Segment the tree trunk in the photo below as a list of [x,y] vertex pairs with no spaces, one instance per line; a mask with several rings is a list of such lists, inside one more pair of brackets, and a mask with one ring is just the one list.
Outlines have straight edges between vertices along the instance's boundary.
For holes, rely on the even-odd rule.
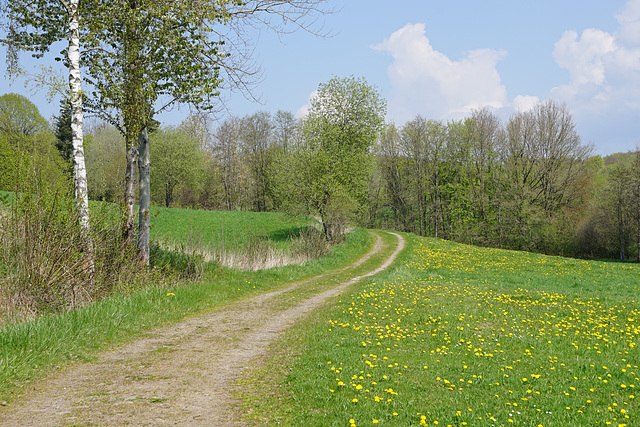
[[619,248],[619,252],[620,260],[624,262],[625,256],[625,250],[624,227],[623,220],[622,205],[623,201],[621,197],[618,202],[617,216],[618,218],[618,226]]
[[138,157],[138,148],[135,146],[130,146],[126,154],[127,162],[125,172],[125,193],[124,197],[125,209],[124,239],[126,244],[133,244],[135,229],[135,205],[136,199],[135,194],[136,168]]
[[[124,72],[124,79],[125,99],[122,108],[122,114],[126,148],[125,190],[124,199],[125,206],[124,233],[125,244],[132,245],[135,237],[135,205],[136,199],[135,194],[136,172],[138,157],[138,139],[143,128],[143,114],[145,106],[142,96],[142,81],[143,77],[140,62],[140,49],[137,22],[133,19],[128,19],[125,24],[124,50],[126,66]],[[134,11],[138,6],[137,0],[129,0],[129,10]]]
[[139,175],[139,217],[138,244],[139,254],[141,262],[145,265],[149,265],[150,247],[150,165],[149,142],[147,129],[146,127],[140,132],[139,139],[139,157],[138,161]]
[[83,144],[83,122],[82,99],[80,65],[79,36],[79,0],[71,0],[69,4],[69,28],[70,32],[68,54],[71,107],[72,155],[74,170],[74,179],[75,197],[81,233],[84,240],[84,250],[86,254],[86,268],[92,284],[95,275],[94,252],[94,247],[91,234],[89,214],[87,180]]
[[165,185],[165,207],[170,208],[172,204],[173,198],[173,191],[175,187],[175,185],[171,182],[167,182]]

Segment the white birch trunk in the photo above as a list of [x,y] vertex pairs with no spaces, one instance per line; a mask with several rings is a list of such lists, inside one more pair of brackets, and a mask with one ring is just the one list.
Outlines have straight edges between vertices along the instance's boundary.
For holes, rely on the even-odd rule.
[[71,107],[72,115],[71,120],[72,142],[72,156],[74,168],[74,179],[75,197],[81,231],[83,236],[87,258],[87,268],[92,281],[95,271],[93,252],[93,244],[90,233],[87,180],[83,144],[83,123],[81,77],[80,71],[79,26],[79,0],[70,0],[68,4],[69,10],[69,28],[70,32],[68,54]]

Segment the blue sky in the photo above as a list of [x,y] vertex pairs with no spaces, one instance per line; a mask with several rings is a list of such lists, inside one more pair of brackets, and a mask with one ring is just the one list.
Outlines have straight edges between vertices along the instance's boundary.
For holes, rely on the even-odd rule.
[[[536,101],[551,98],[568,104],[583,142],[594,144],[598,155],[635,149],[640,140],[640,0],[483,0],[399,0],[394,2],[375,0],[329,0],[328,5],[337,11],[320,19],[332,37],[322,38],[301,31],[280,37],[267,31],[252,32],[256,58],[263,71],[261,83],[254,89],[262,104],[244,99],[241,94],[232,94],[227,104],[230,114],[243,115],[263,110],[275,113],[279,108],[301,115],[318,84],[335,76],[362,76],[377,87],[388,102],[388,119],[400,125],[419,114],[427,118],[446,120],[464,117],[474,108],[488,106],[505,120],[516,111],[529,109]],[[0,83],[0,93],[12,91],[30,96],[46,118],[57,112],[58,101],[47,104],[42,93],[29,95],[21,80],[9,87],[7,82]],[[188,110],[181,107],[159,117],[163,123],[178,124]],[[23,54],[23,65],[30,66],[29,55]]]

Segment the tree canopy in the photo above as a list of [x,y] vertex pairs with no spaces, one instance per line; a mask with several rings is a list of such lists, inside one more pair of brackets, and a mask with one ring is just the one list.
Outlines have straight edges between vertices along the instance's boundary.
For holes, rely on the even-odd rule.
[[366,197],[367,184],[370,177],[372,160],[370,149],[374,144],[383,125],[386,105],[375,88],[367,83],[365,79],[352,77],[344,78],[334,77],[326,83],[319,85],[317,96],[311,102],[311,109],[301,123],[302,139],[294,156],[297,160],[293,169],[295,176],[290,182],[296,187],[290,188],[290,192],[298,206],[310,213],[314,213],[320,216],[327,240],[332,240],[340,235],[348,218],[362,203]]
[[151,156],[153,160],[151,172],[154,178],[151,187],[152,200],[167,207],[171,207],[174,197],[174,189],[178,186],[195,187],[204,174],[205,160],[202,152],[199,147],[200,141],[180,128],[169,127],[159,129],[150,136],[151,142],[150,146]]
[[24,96],[13,93],[10,93],[0,96],[0,131],[10,143],[14,143],[19,139],[26,136],[31,136],[41,132],[45,132],[49,131],[49,124],[42,116],[35,105],[28,99]]

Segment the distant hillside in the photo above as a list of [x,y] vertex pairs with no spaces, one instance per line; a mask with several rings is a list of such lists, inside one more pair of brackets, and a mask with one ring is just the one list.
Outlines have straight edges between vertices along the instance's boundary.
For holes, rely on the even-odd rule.
[[630,151],[625,153],[615,153],[604,157],[605,166],[607,166],[620,163],[629,164],[633,161],[633,159],[636,153],[635,151]]

